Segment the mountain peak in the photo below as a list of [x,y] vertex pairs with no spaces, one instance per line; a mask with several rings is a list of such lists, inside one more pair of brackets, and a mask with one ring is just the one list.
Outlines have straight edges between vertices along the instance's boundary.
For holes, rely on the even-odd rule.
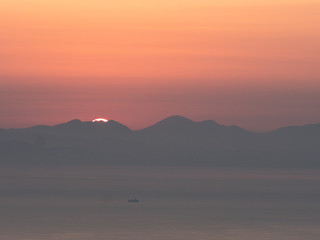
[[102,122],[96,121],[98,122],[87,121],[83,122],[79,119],[75,119],[52,127],[58,131],[62,131],[63,133],[70,134],[74,134],[79,135],[84,134],[89,136],[90,135],[103,136],[106,134],[115,134],[126,133],[131,131],[129,128],[122,124],[112,120],[110,120],[107,122]]
[[155,124],[155,125],[164,124],[171,124],[169,125],[173,124],[175,125],[176,124],[189,124],[194,123],[193,121],[185,117],[177,115],[173,115],[173,116],[168,117],[162,120]]
[[164,119],[165,120],[174,120],[181,121],[179,120],[188,121],[193,121],[183,116],[177,115],[173,115],[171,116],[170,116]]
[[72,127],[79,127],[81,126],[83,122],[81,120],[77,119],[72,119],[74,120],[71,120],[67,122],[59,124],[54,126],[54,128],[69,127],[67,128]]
[[171,134],[179,132],[184,132],[194,128],[197,123],[185,117],[177,115],[175,115],[166,118],[158,122],[153,125],[139,131],[143,132],[147,132],[151,131],[151,132],[155,131],[162,134],[167,133]]

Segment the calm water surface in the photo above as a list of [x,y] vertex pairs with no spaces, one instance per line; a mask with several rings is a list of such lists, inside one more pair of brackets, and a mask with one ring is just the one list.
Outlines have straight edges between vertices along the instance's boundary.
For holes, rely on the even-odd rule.
[[[207,168],[195,168],[127,167],[1,167],[0,174],[0,240],[100,240],[104,239],[127,240],[187,240],[191,239],[244,240],[258,239],[287,240],[297,239],[318,240],[320,235],[320,171],[304,170],[299,171],[271,170],[234,170]],[[128,203],[127,199],[137,197],[140,203]]]

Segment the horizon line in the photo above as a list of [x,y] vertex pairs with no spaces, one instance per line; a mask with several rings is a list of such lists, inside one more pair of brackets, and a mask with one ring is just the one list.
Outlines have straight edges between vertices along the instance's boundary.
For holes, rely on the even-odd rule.
[[54,124],[36,124],[23,127],[14,127],[4,128],[0,127],[0,129],[5,130],[13,130],[26,129],[36,127],[44,126],[49,127],[53,127],[57,126],[61,124],[65,124],[74,121],[79,121],[82,123],[103,124],[107,124],[111,122],[116,122],[128,128],[132,131],[139,131],[153,126],[160,122],[173,117],[178,117],[186,119],[191,121],[195,123],[200,123],[206,121],[212,121],[222,126],[230,127],[235,126],[233,127],[238,127],[246,131],[256,133],[265,133],[277,131],[277,130],[290,127],[301,127],[320,124],[320,122],[309,123],[298,125],[287,125],[280,127],[275,128],[272,130],[259,131],[257,130],[249,130],[246,128],[234,124],[228,125],[222,124],[212,119],[205,119],[198,121],[192,120],[191,118],[180,115],[168,115],[170,116],[161,119],[151,124],[141,128],[132,128],[114,119],[109,118],[107,122],[93,122],[94,119],[88,120],[82,120],[78,118],[76,118],[66,121]]

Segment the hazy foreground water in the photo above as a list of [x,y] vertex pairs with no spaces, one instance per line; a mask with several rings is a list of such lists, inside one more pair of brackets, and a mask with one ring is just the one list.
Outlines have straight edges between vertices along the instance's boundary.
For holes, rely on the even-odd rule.
[[[320,235],[320,171],[304,170],[299,171],[269,170],[229,170],[205,168],[98,167],[2,167],[0,171],[0,240],[98,240],[102,239],[129,240],[192,240],[197,239],[236,240],[255,239],[290,240],[295,239],[318,240]],[[139,204],[128,203],[127,199],[136,197],[141,200]]]

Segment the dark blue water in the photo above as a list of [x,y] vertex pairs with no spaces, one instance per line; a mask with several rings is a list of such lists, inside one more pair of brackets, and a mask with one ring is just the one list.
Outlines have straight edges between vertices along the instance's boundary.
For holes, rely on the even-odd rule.
[[[103,167],[2,167],[0,171],[0,239],[7,240],[96,240],[104,239],[163,240],[213,239],[222,240],[247,240],[255,239],[290,240],[294,239],[315,240],[320,237],[320,172],[309,170],[294,171],[276,170],[236,170],[201,168]],[[128,198],[139,198],[140,203],[128,203]]]

